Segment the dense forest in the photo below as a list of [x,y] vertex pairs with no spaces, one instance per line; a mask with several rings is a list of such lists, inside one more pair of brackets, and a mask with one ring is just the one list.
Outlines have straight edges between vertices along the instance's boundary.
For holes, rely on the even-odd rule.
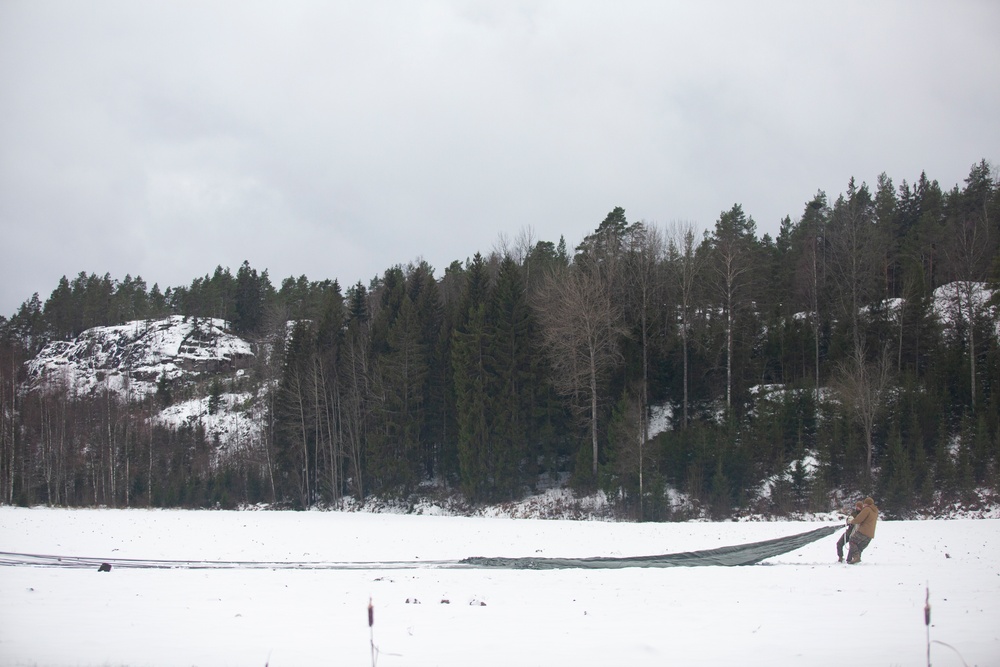
[[[225,507],[257,502],[283,507],[329,506],[345,498],[410,498],[415,493],[459,493],[471,504],[519,499],[549,478],[587,494],[603,489],[620,516],[650,521],[680,518],[679,505],[714,518],[750,511],[785,513],[828,509],[846,493],[876,494],[883,508],[897,516],[954,503],[974,505],[1000,491],[1000,345],[997,320],[1000,277],[1000,184],[996,171],[984,160],[950,191],[923,175],[913,184],[881,175],[873,188],[852,180],[833,202],[821,190],[805,203],[799,219],[785,218],[776,237],[758,236],[755,221],[737,204],[722,212],[711,229],[630,221],[618,206],[576,247],[534,238],[531,230],[437,272],[424,262],[393,266],[366,285],[288,277],[277,286],[246,262],[234,273],[221,267],[186,286],[150,289],[140,277],[64,276],[45,301],[36,294],[0,325],[0,502],[18,504]],[[50,341],[73,338],[87,328],[169,315],[221,319],[259,351],[251,369],[226,383],[263,388],[260,439],[221,458],[199,428],[167,428],[150,417],[187,389],[162,385],[155,395],[130,402],[111,392],[83,395],[24,389],[24,363]],[[650,416],[667,412],[668,426],[651,431]],[[232,391],[216,378],[206,392]]]

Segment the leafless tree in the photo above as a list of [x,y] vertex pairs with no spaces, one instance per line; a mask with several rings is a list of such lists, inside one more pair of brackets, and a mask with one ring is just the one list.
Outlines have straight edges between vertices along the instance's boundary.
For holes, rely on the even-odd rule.
[[987,208],[985,202],[981,211],[975,211],[964,218],[957,226],[957,232],[952,237],[946,252],[954,281],[952,293],[953,299],[953,309],[956,323],[964,320],[970,361],[970,402],[974,410],[976,403],[977,344],[976,335],[977,322],[982,316],[986,300],[981,289],[987,274],[992,253],[991,232]]
[[662,283],[661,272],[665,250],[664,234],[657,226],[647,223],[639,223],[630,230],[627,241],[627,259],[624,279],[627,301],[635,312],[633,316],[637,320],[642,354],[642,376],[639,394],[638,427],[637,433],[640,516],[642,509],[643,479],[643,448],[649,437],[649,343],[652,325],[655,320],[651,315],[654,308],[661,304]]
[[[312,459],[319,444],[313,441],[314,450],[310,452],[311,434],[315,433],[315,422],[313,411],[315,404],[315,389],[314,356],[311,351],[298,353],[300,358],[286,359],[284,372],[277,391],[277,405],[282,415],[279,421],[279,434],[289,462],[287,472],[295,482],[302,507],[308,507],[314,502],[316,489],[314,483],[315,465]],[[311,336],[311,332],[297,326],[291,341],[305,340]]]
[[354,495],[359,501],[364,499],[364,487],[362,475],[362,455],[367,435],[369,398],[371,394],[369,365],[370,361],[365,339],[367,328],[364,324],[354,324],[349,331],[344,347],[344,357],[345,379],[342,397],[339,401],[342,418],[341,423],[344,430],[344,447]]
[[316,358],[316,368],[320,386],[320,397],[322,401],[322,408],[321,412],[323,425],[324,461],[327,468],[328,481],[332,500],[338,500],[341,495],[342,466],[341,461],[343,453],[340,407],[339,399],[341,392],[339,378],[336,367],[329,369],[322,358]]
[[[662,284],[660,273],[665,252],[665,243],[663,233],[657,226],[646,223],[639,223],[632,230],[628,239],[628,258],[624,275],[624,290],[633,309],[639,326],[640,344],[642,351],[642,384],[640,394],[640,402],[648,409],[649,401],[649,341],[652,324],[651,312],[655,306],[662,302],[660,295]],[[644,438],[648,437],[648,420],[644,408],[640,423],[641,434]]]
[[500,233],[492,247],[490,255],[501,258],[510,256],[519,266],[523,266],[537,240],[533,228],[529,227],[522,227],[513,239],[505,233]]
[[538,241],[534,230],[531,226],[527,226],[520,229],[514,241],[514,244],[512,257],[519,266],[523,266],[532,250]]
[[828,228],[832,255],[831,273],[836,287],[835,293],[840,307],[839,316],[850,325],[851,339],[855,348],[862,347],[865,341],[860,319],[865,308],[871,305],[878,290],[879,274],[881,259],[885,254],[880,248],[871,199],[866,187],[856,188],[853,179],[850,180],[847,199],[841,196],[835,204],[831,224]]
[[892,380],[892,361],[887,347],[883,348],[874,361],[869,362],[866,347],[863,343],[854,348],[847,357],[838,364],[835,385],[843,404],[864,433],[866,449],[866,470],[869,483],[872,475],[873,441],[877,420],[883,408],[885,395]]
[[0,345],[0,500],[12,505],[14,494],[16,451],[17,416],[19,411],[18,372],[22,362],[13,345]]
[[739,311],[747,306],[752,274],[754,268],[753,257],[755,238],[755,223],[743,213],[741,206],[735,205],[731,210],[721,215],[711,239],[713,281],[725,318],[726,372],[726,409],[732,406],[734,338]]
[[548,349],[554,372],[554,381],[557,391],[569,397],[585,397],[586,404],[574,400],[574,407],[586,415],[592,446],[592,472],[596,480],[598,461],[598,414],[603,380],[620,358],[619,341],[624,332],[621,326],[622,305],[613,298],[610,281],[603,279],[599,270],[588,270],[575,265],[549,277],[543,290],[544,300],[536,305],[544,342]]
[[511,256],[514,254],[513,248],[515,243],[508,234],[501,232],[498,235],[491,249],[490,255],[495,255],[500,257]]
[[679,330],[682,346],[683,384],[682,414],[683,416],[682,427],[686,428],[689,422],[689,356],[690,340],[695,304],[695,290],[703,269],[704,257],[696,252],[696,230],[694,224],[687,222],[674,222],[668,232],[669,242],[668,255],[671,274],[670,281],[670,289],[674,292],[676,302],[678,306]]

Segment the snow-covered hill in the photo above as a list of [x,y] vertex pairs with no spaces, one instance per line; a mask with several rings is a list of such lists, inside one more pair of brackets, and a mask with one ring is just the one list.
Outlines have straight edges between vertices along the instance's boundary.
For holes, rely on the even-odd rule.
[[125,397],[138,398],[155,391],[158,380],[163,377],[172,382],[183,383],[211,374],[232,373],[247,366],[254,354],[248,342],[226,331],[224,321],[219,319],[199,319],[174,316],[158,320],[139,320],[116,326],[96,327],[85,331],[72,341],[54,341],[45,346],[37,356],[28,363],[28,384],[33,387],[44,385],[82,395],[98,392],[106,388]]
[[[240,380],[255,355],[250,343],[227,331],[224,320],[174,316],[158,320],[139,320],[116,326],[96,327],[85,331],[74,340],[50,342],[27,365],[27,388],[69,393],[81,397],[110,391],[129,401],[140,400],[156,392],[161,379],[166,381],[173,399],[154,419],[157,423],[174,427],[202,427],[208,440],[216,445],[215,456],[253,447],[259,440],[262,405],[259,388]],[[220,390],[217,406],[210,407],[209,391],[215,379]]]

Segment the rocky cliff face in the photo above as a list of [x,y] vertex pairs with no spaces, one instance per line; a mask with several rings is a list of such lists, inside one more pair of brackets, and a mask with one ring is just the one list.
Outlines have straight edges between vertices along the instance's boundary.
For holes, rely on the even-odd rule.
[[[250,343],[226,331],[224,321],[217,319],[196,319],[175,316],[159,320],[135,321],[118,326],[96,327],[85,331],[74,340],[51,342],[28,364],[25,389],[68,393],[79,398],[108,391],[118,394],[122,401],[141,400],[155,393],[162,377],[170,391],[171,400],[157,403],[162,409],[152,417],[156,423],[173,427],[203,428],[208,441],[215,445],[214,459],[258,446],[265,410],[262,387],[252,382],[244,372],[256,355]],[[209,395],[213,388],[217,391],[214,400]]]
[[83,394],[92,393],[106,388],[128,397],[140,397],[155,390],[157,381],[162,377],[173,383],[186,383],[208,375],[220,373],[229,374],[247,366],[254,355],[250,343],[224,330],[224,321],[216,319],[196,319],[174,316],[159,320],[140,320],[117,326],[97,327],[85,331],[74,340],[50,342],[28,365],[28,384],[33,388],[46,385]]

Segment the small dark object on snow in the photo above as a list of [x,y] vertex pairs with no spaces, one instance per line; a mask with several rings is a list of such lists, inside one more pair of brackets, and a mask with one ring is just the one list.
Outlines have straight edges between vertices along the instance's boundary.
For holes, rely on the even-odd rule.
[[441,604],[450,604],[450,600],[448,599],[442,599],[441,602]]
[[111,570],[111,566],[110,564],[105,562],[100,565],[98,569],[99,572],[110,572]]

